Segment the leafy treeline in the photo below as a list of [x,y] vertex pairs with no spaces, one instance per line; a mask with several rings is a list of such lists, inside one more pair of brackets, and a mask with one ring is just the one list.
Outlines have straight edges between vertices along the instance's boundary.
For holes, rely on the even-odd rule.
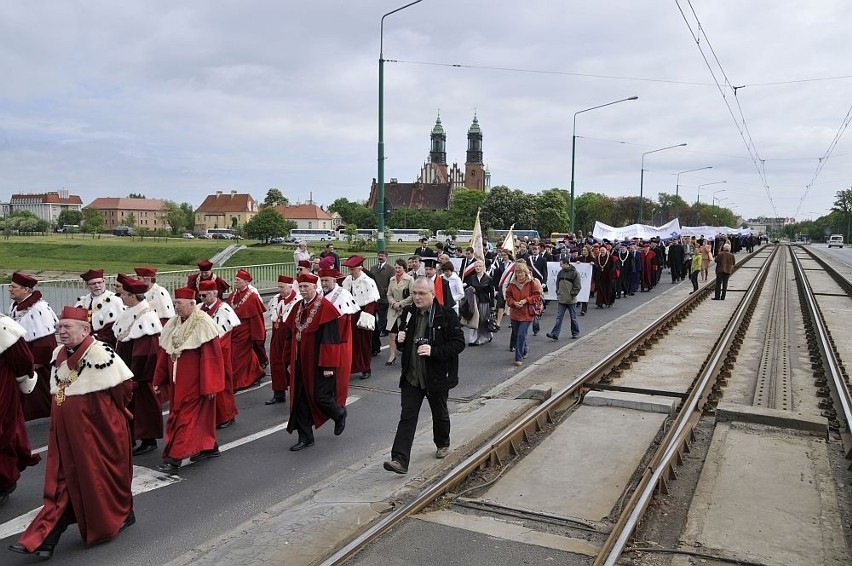
[[824,241],[832,234],[843,234],[847,243],[852,239],[852,188],[839,191],[835,194],[835,201],[830,213],[815,220],[810,219],[785,226],[783,230],[783,235],[793,240],[804,236],[813,241]]

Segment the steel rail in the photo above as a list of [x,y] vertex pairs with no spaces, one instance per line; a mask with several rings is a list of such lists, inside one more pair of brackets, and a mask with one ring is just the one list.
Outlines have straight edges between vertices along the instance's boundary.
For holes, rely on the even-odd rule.
[[[842,363],[838,358],[837,353],[831,342],[830,334],[810,283],[805,276],[804,269],[798,257],[790,249],[796,277],[802,288],[806,306],[814,327],[819,346],[823,356],[824,365],[831,377],[830,383],[835,394],[836,400],[840,403],[845,424],[845,430],[841,431],[846,457],[852,456],[852,441],[850,425],[852,421],[852,398],[849,387],[844,378],[841,367]],[[838,273],[834,272],[836,276],[843,277]]]
[[[710,279],[684,301],[670,309],[648,325],[634,337],[625,342],[608,356],[581,374],[541,404],[534,407],[492,438],[442,477],[423,489],[415,498],[390,512],[387,516],[376,522],[322,562],[322,566],[332,566],[340,564],[353,556],[364,546],[373,541],[410,515],[417,513],[446,492],[463,481],[467,476],[488,463],[499,462],[502,454],[514,451],[519,438],[528,436],[531,429],[539,426],[543,419],[548,419],[551,412],[570,402],[591,381],[609,373],[637,351],[648,346],[655,335],[674,325],[682,314],[693,308],[707,294],[713,289],[714,279]],[[755,257],[757,251],[747,258]]]
[[675,420],[643,474],[638,485],[594,562],[595,566],[603,565],[614,566],[627,544],[659,485],[665,480],[664,474],[670,473],[689,437],[700,416],[716,378],[724,366],[728,350],[735,341],[747,313],[753,308],[760,290],[766,278],[771,264],[778,251],[777,246],[761,267],[732,316],[728,325],[704,365],[694,386]]

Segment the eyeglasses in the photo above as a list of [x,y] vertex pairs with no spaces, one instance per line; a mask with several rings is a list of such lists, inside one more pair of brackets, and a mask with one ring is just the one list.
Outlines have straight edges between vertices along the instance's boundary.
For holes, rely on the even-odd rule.
[[206,297],[210,295],[210,293],[208,292],[202,292],[198,294],[200,295],[198,296],[202,297]]

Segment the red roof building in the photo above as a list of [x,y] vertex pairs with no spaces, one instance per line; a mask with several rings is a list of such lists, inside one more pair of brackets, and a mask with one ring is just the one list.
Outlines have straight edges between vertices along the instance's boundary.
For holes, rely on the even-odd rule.
[[25,210],[32,212],[38,217],[51,223],[55,223],[60,213],[66,209],[81,211],[83,207],[80,195],[70,195],[67,189],[44,193],[29,193],[13,194],[9,202],[9,214]]
[[195,211],[195,232],[203,233],[210,228],[234,228],[242,226],[259,212],[259,206],[250,194],[242,193],[233,190],[228,193],[218,191],[213,195],[208,195],[203,202]]
[[101,197],[94,200],[88,207],[97,209],[103,212],[106,223],[106,229],[110,231],[117,226],[133,226],[141,228],[147,228],[153,231],[163,229],[169,229],[170,225],[167,218],[167,212],[164,208],[164,201],[159,199],[146,199],[115,197]]

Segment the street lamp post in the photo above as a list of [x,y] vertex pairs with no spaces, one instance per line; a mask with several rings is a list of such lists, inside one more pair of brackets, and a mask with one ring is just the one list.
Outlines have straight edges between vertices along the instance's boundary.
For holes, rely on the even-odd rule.
[[583,113],[596,109],[601,108],[623,102],[637,100],[639,96],[631,96],[631,97],[588,108],[574,113],[572,133],[572,146],[570,191],[569,214],[569,232],[574,232],[575,218],[575,208],[574,204],[575,192],[575,159],[576,137],[576,121],[577,115]]
[[712,166],[705,166],[705,167],[687,170],[685,171],[678,172],[676,178],[676,196],[679,196],[679,177],[681,174],[698,171],[708,169],[712,169]]
[[699,224],[701,223],[700,216],[700,211],[699,207],[700,203],[700,192],[703,187],[711,185],[719,184],[723,184],[727,182],[723,180],[721,181],[717,181],[709,183],[698,185],[696,205],[697,223]]
[[384,169],[385,154],[384,149],[384,134],[383,101],[384,79],[383,36],[383,25],[386,17],[418,3],[423,0],[416,0],[401,7],[391,11],[383,15],[380,22],[380,46],[378,88],[378,148],[377,197],[376,201],[377,211],[377,251],[385,251],[385,202]]
[[686,146],[687,142],[675,145],[669,146],[653,150],[642,154],[640,177],[640,191],[639,212],[639,216],[637,223],[642,223],[643,205],[644,196],[643,198],[644,175],[644,159],[646,155],[669,149]]

